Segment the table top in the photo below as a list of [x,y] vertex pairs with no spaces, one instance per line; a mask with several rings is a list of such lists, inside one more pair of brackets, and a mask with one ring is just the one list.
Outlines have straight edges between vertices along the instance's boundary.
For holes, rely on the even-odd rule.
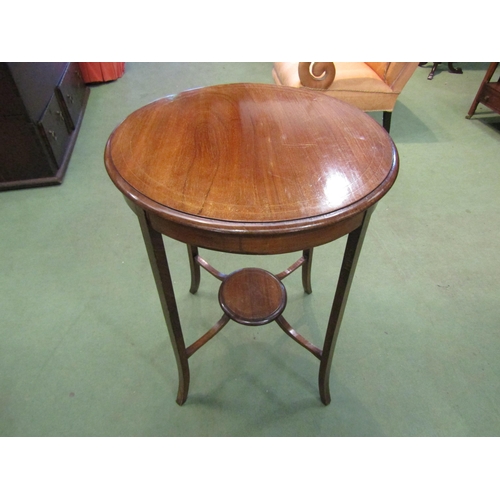
[[299,227],[330,224],[364,210],[378,201],[394,183],[398,169],[398,153],[391,138],[377,122],[360,110],[320,92],[272,85],[244,83],[214,86],[185,91],[176,96],[159,99],[132,113],[112,133],[106,146],[105,162],[108,173],[115,184],[133,202],[157,216],[182,224],[222,231],[248,231],[272,227],[273,231],[295,230]]

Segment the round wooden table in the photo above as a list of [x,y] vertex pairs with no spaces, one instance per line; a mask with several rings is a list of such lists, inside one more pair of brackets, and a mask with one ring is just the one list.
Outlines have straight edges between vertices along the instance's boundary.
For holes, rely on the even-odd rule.
[[[231,320],[253,326],[276,321],[283,331],[319,359],[319,392],[323,404],[330,403],[329,378],[332,356],[355,267],[372,210],[395,182],[398,169],[398,155],[395,145],[386,131],[364,112],[320,92],[261,84],[229,84],[186,91],[176,96],[159,99],[132,113],[111,134],[105,149],[105,164],[110,177],[138,216],[177,362],[179,373],[178,404],[186,402],[189,386],[189,358]],[[315,346],[298,333],[282,316],[286,306],[286,291],[282,281],[292,272],[301,267],[304,292],[311,293],[310,274],[313,248],[349,234],[323,346]],[[191,292],[196,293],[200,283],[200,268],[205,269],[222,282],[219,295],[222,317],[213,327],[190,346],[185,345],[163,241],[162,234],[187,244],[191,273]],[[227,275],[218,271],[199,255],[199,248],[242,254],[277,254],[301,251],[301,258],[276,276],[262,269],[244,268]]]

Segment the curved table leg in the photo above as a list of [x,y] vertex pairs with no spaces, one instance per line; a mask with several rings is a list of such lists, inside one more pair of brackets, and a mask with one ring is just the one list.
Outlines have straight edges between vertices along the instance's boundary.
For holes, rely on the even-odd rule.
[[191,273],[191,282],[190,293],[195,294],[198,290],[200,283],[200,265],[197,260],[199,254],[198,247],[188,244],[187,247],[190,267]]
[[310,294],[312,293],[311,276],[312,262],[313,252],[313,248],[303,251],[304,262],[302,266],[302,282],[305,293]]
[[335,294],[326,334],[320,363],[319,378],[319,387],[320,397],[323,404],[328,405],[331,400],[329,386],[330,371],[333,354],[349,292],[356,266],[361,250],[364,238],[369,222],[370,217],[375,207],[375,205],[365,212],[365,215],[361,226],[349,234]]
[[137,209],[136,213],[139,219],[140,224],[150,263],[156,284],[169,334],[170,336],[178,368],[179,380],[178,392],[176,401],[180,406],[186,401],[189,388],[190,377],[188,359],[175,298],[173,286],[164,245],[162,235],[151,227],[147,215],[144,211]]

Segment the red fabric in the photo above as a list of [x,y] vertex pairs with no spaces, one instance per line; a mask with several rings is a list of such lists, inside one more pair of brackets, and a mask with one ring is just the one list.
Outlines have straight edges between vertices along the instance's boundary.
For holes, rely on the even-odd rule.
[[79,65],[82,76],[85,83],[114,81],[123,75],[125,68],[125,63],[111,62],[102,63],[94,62],[80,62]]

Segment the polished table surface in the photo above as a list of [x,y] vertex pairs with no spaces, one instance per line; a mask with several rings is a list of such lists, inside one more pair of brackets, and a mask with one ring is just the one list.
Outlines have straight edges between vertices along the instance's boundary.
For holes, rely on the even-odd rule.
[[[364,234],[372,210],[394,183],[398,170],[398,153],[390,137],[376,121],[352,106],[315,91],[260,84],[229,84],[191,90],[157,100],[132,113],[113,131],[106,146],[105,163],[111,179],[128,200],[141,220],[146,243],[157,233],[164,234],[191,246],[242,254],[277,254],[309,249],[362,229]],[[157,248],[150,257],[152,267],[162,273],[163,257]],[[172,306],[162,301],[169,329],[180,329],[180,324],[172,326]],[[167,275],[158,279],[160,296],[169,294]],[[359,254],[362,239],[355,245]],[[353,268],[349,273],[350,284]]]

